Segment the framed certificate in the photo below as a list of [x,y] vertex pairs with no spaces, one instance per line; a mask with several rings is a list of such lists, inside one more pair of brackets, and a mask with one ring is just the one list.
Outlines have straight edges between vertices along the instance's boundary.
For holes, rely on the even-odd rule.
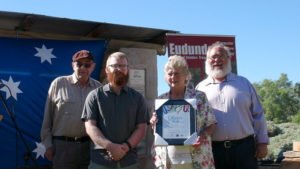
[[[189,138],[190,138],[193,133],[196,133],[196,121],[194,105],[193,107],[188,101],[181,99],[183,100],[169,100],[165,101],[162,105],[157,106],[156,112],[158,120],[155,129],[156,134],[162,139],[167,142],[168,145],[183,145],[185,141]],[[157,101],[156,104],[158,104]]]

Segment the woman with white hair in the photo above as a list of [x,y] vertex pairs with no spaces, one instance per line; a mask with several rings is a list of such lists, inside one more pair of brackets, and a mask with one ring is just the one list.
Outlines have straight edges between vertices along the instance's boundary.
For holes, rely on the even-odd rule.
[[[215,128],[216,124],[216,120],[214,115],[212,112],[207,100],[206,96],[203,92],[188,88],[187,85],[191,78],[191,74],[185,59],[183,57],[175,55],[168,58],[168,60],[164,67],[165,79],[171,89],[157,98],[162,99],[168,99],[172,100],[185,99],[196,99],[196,121],[197,131],[198,135],[197,140],[193,145],[182,145],[154,146],[155,153],[154,157],[154,161],[156,166],[161,169],[199,169],[197,168],[206,169],[214,169],[214,163],[211,146],[211,135]],[[150,120],[151,125],[154,127],[158,121],[163,119],[158,119],[157,114],[154,112]],[[187,158],[188,155],[189,161]]]

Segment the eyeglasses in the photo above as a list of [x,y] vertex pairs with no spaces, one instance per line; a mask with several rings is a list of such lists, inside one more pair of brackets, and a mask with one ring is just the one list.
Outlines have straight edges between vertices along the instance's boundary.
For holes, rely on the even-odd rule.
[[128,68],[128,65],[124,64],[110,64],[112,65],[107,65],[110,67],[114,69],[119,69],[117,68],[122,69]]
[[76,65],[79,69],[82,65],[84,68],[90,68],[92,64],[90,63],[88,63],[76,62]]
[[227,57],[226,55],[214,55],[207,58],[211,60],[215,60],[219,59],[224,61]]

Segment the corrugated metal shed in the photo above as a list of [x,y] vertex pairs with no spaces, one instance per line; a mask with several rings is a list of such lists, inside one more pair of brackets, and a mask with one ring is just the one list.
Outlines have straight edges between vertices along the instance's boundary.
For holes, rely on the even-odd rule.
[[[83,40],[104,39],[108,41],[108,44],[106,48],[106,55],[121,48],[140,48],[153,49],[157,51],[157,54],[161,55],[165,54],[165,37],[166,33],[179,33],[179,32],[168,30],[139,27],[98,22],[87,21],[64,18],[46,16],[42,15],[21,13],[9,12],[0,11],[0,36],[5,37],[35,38],[44,39],[71,40]],[[154,100],[157,95],[157,77],[156,54],[154,51],[153,57],[149,58],[148,56],[133,56],[131,62],[134,68],[141,70],[145,70],[145,90],[146,98],[150,108],[152,108],[154,104]],[[151,148],[153,137],[150,127],[147,132],[147,135],[139,147],[141,153],[139,162],[143,169],[153,168],[152,163]],[[104,75],[104,68],[99,79],[103,83]]]
[[156,49],[159,55],[165,54],[164,46],[165,42],[165,33],[178,33],[177,31],[130,26],[107,23],[88,21],[70,19],[66,18],[52,17],[43,15],[11,12],[0,11],[0,36],[34,38],[58,39],[71,40],[80,39],[84,40],[89,39],[102,39],[109,40],[108,51],[118,50],[121,47],[126,47],[145,48]]

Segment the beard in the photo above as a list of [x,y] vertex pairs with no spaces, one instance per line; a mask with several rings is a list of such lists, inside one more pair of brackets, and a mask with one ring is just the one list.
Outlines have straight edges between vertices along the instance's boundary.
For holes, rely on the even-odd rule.
[[129,74],[127,74],[129,73],[125,74],[119,71],[117,71],[108,73],[107,74],[108,81],[114,85],[121,87],[125,86],[127,83],[129,78]]
[[212,65],[207,61],[205,63],[205,71],[208,76],[215,78],[220,78],[224,77],[231,72],[231,60],[229,59],[226,65],[223,65],[222,69],[214,69]]

